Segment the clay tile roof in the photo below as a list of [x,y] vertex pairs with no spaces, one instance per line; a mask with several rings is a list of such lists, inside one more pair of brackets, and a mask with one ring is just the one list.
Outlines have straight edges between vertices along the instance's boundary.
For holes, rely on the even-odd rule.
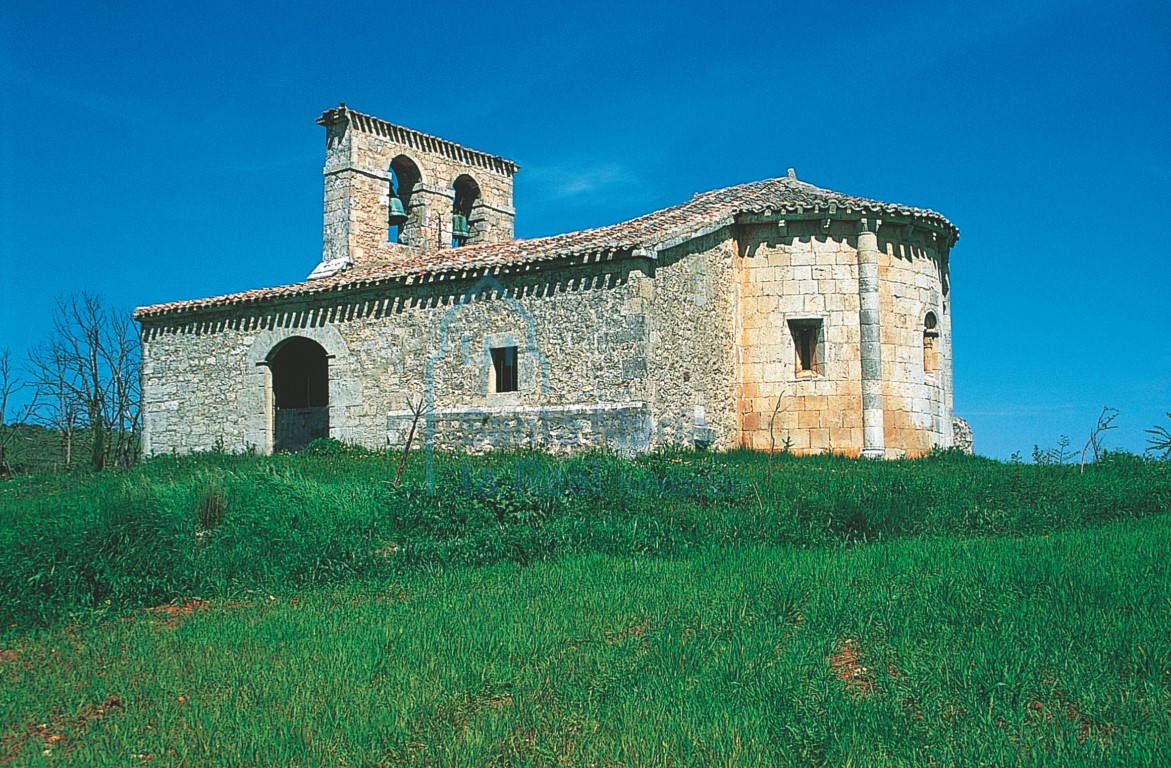
[[736,216],[748,214],[838,216],[848,214],[914,221],[941,234],[950,247],[958,238],[958,229],[935,211],[853,197],[814,186],[789,176],[765,180],[700,193],[684,203],[616,224],[559,235],[430,251],[388,263],[342,271],[330,276],[282,286],[252,290],[209,298],[158,304],[137,309],[134,318],[141,320],[182,313],[289,298],[306,298],[326,293],[369,287],[411,278],[467,272],[602,254],[632,255],[647,254],[733,223]]

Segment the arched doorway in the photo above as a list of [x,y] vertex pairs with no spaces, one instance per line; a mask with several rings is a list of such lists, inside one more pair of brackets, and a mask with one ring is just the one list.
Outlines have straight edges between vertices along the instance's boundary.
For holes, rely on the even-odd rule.
[[312,340],[302,337],[292,337],[274,348],[268,359],[271,375],[273,414],[273,451],[299,451],[315,439],[329,437],[329,406],[328,357],[325,349]]

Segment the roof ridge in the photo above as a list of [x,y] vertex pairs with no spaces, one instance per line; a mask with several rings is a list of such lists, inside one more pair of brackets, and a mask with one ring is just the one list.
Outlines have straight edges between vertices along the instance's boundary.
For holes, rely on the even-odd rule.
[[470,244],[453,249],[432,250],[387,263],[343,271],[313,280],[197,300],[157,304],[135,310],[138,319],[171,313],[357,288],[417,275],[436,275],[524,265],[597,254],[624,252],[633,253],[642,249],[662,250],[731,224],[739,215],[824,213],[828,217],[846,214],[919,220],[945,237],[948,247],[958,239],[958,229],[940,214],[930,210],[847,195],[789,177],[777,177],[698,192],[689,200],[630,219],[593,228],[529,239],[518,238],[497,243]]

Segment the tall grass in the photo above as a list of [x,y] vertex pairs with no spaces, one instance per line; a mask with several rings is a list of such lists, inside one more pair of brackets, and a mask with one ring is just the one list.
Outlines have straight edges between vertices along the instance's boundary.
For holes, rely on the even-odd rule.
[[1019,765],[1156,766],[1171,763],[1171,639],[1171,566],[1166,557],[1167,517],[1041,536],[986,538],[935,537],[813,550],[777,546],[709,547],[681,558],[581,554],[523,566],[510,562],[369,580],[198,608],[184,614],[136,613],[117,621],[30,632],[2,648],[0,745],[14,766],[64,760],[87,765],[186,765],[491,766]]
[[831,457],[785,458],[776,462],[770,483],[765,457],[753,453],[703,454],[662,453],[628,460],[600,453],[557,459],[540,454],[498,454],[475,458],[439,456],[437,493],[425,494],[420,459],[413,460],[401,487],[392,483],[399,455],[328,451],[325,455],[263,457],[211,455],[153,460],[133,469],[84,478],[43,475],[0,484],[0,631],[47,624],[72,614],[125,609],[189,598],[227,598],[287,592],[308,585],[505,562],[525,565],[575,554],[679,556],[713,547],[775,545],[810,547],[915,536],[1025,535],[1126,518],[1150,517],[1171,509],[1171,464],[1124,455],[1110,455],[1082,476],[1072,467],[1011,464],[946,454],[915,461],[870,462]]

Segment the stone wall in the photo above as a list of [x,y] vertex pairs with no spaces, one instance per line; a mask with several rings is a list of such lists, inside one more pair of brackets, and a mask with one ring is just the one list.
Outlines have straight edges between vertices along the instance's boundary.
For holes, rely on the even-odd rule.
[[725,450],[739,445],[736,411],[736,344],[733,321],[735,298],[733,263],[735,248],[728,229],[724,229],[660,252],[652,277],[643,277],[639,284],[638,308],[649,309],[651,355],[648,376],[654,406],[655,442],[662,445],[708,446]]
[[[357,265],[383,263],[424,251],[452,247],[453,185],[459,177],[470,177],[481,191],[470,218],[472,236],[468,243],[511,241],[515,215],[513,204],[513,176],[517,167],[506,161],[353,112],[333,109],[319,120],[326,129],[326,145],[323,238],[323,262],[348,259]],[[399,156],[408,159],[418,171],[420,179],[409,190],[400,190],[410,219],[404,229],[402,243],[393,241],[389,224],[391,165]]]
[[[603,442],[645,450],[656,440],[650,433],[649,339],[646,307],[636,300],[646,284],[646,260],[628,260],[468,281],[451,281],[328,297],[322,304],[288,303],[266,309],[242,309],[233,315],[144,324],[144,412],[147,454],[210,449],[221,444],[226,450],[270,450],[272,443],[271,381],[266,362],[280,342],[297,335],[317,341],[329,356],[330,436],[376,447],[403,440],[402,419],[408,403],[425,399],[435,415],[436,443],[456,447],[526,444],[522,434],[556,433],[552,445],[599,445]],[[519,392],[491,392],[492,347],[517,347]],[[482,422],[474,436],[463,433],[469,419]]]
[[[568,449],[605,445],[633,451],[671,445],[757,448],[817,452],[860,453],[863,447],[862,375],[857,221],[811,221],[741,223],[644,257],[627,256],[583,265],[533,264],[520,273],[442,280],[322,295],[314,300],[147,320],[144,325],[144,410],[146,455],[214,448],[272,450],[273,412],[269,359],[280,343],[296,335],[314,340],[328,354],[330,436],[374,447],[402,444],[410,425],[408,404],[423,400],[429,409],[428,434],[439,447],[480,450],[509,445]],[[878,231],[878,257],[884,456],[915,455],[952,444],[951,357],[947,259],[925,235],[885,226]],[[492,348],[517,348],[518,391],[494,392]],[[819,324],[815,371],[799,372],[793,322]],[[938,318],[934,366],[924,366],[924,315],[931,310]]]
[[[786,446],[798,453],[834,451],[857,455],[862,447],[861,377],[857,259],[853,222],[835,221],[827,228],[818,221],[796,221],[782,225],[772,222],[743,227],[736,271],[739,294],[740,412],[741,439],[744,446],[760,450]],[[790,321],[821,324],[815,374],[798,372],[796,346]]]
[[431,412],[431,418],[415,421],[413,412],[408,409],[390,413],[388,427],[388,444],[398,446],[405,445],[413,423],[416,429],[415,446],[429,444],[439,448],[477,453],[501,447],[532,448],[557,453],[604,446],[628,454],[649,450],[653,445],[653,430],[650,409],[646,402],[630,402],[549,406],[486,406],[442,407]]
[[968,455],[974,455],[974,434],[970,425],[965,419],[953,416],[952,422],[953,438],[953,448]]
[[[742,225],[736,266],[737,312],[740,362],[739,399],[741,444],[756,449],[786,446],[796,452],[838,452],[857,456],[863,449],[862,368],[859,280],[858,222],[814,219]],[[951,447],[951,331],[946,259],[929,234],[898,224],[878,228],[878,272],[884,454],[889,457],[922,455],[935,447]],[[800,371],[794,329],[803,323],[820,326],[813,371]],[[924,368],[924,317],[929,310],[938,318],[932,371]]]
[[[895,224],[879,228],[879,269],[882,316],[882,351],[885,407],[884,420],[886,444],[889,455],[919,456],[929,452],[933,447],[948,448],[953,445],[952,410],[951,320],[947,258],[929,233]],[[925,317],[929,311],[937,317],[937,336],[930,340],[935,346],[935,365],[925,365]]]

